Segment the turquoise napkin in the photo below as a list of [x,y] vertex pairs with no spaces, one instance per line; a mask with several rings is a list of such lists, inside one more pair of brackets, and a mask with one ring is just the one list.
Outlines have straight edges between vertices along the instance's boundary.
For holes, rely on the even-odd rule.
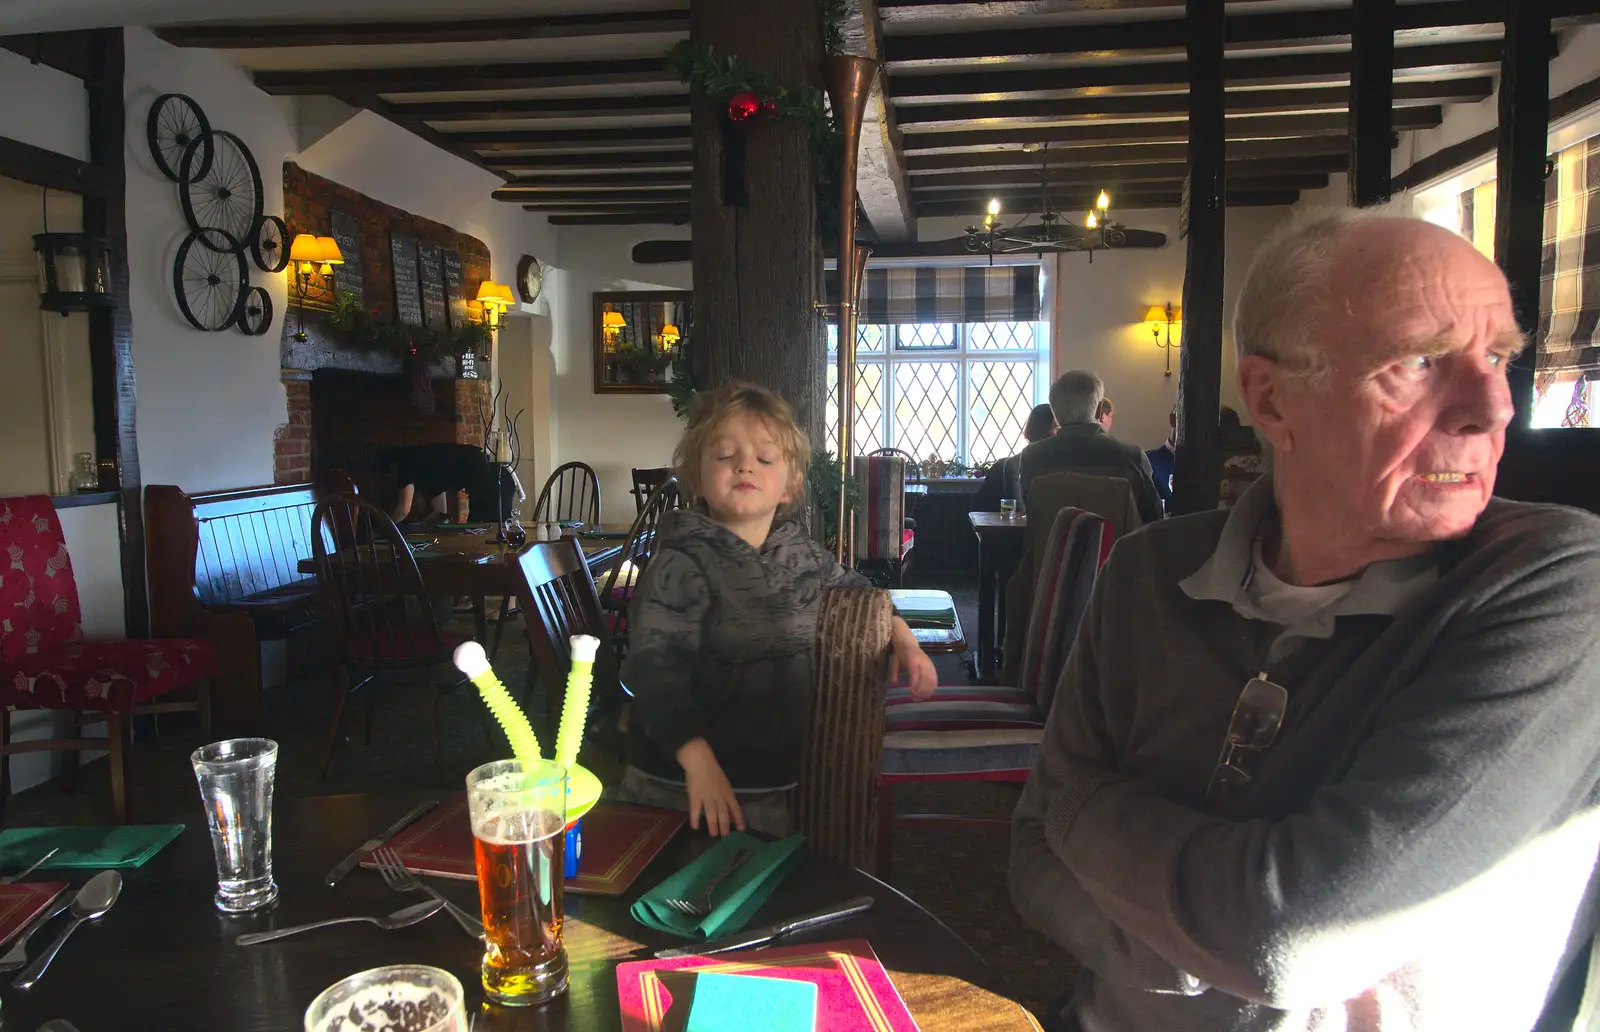
[[814,1032],[819,987],[815,983],[794,979],[701,972],[697,976],[685,1032],[745,1032],[750,1029],[760,1029],[764,1032]]
[[922,607],[908,605],[904,606],[896,606],[896,611],[909,625],[945,628],[952,628],[956,621],[955,610],[950,606]]
[[[712,939],[740,931],[795,866],[804,858],[805,839],[798,835],[768,843],[742,833],[730,833],[700,857],[647,891],[631,908],[633,918],[650,928],[690,938]],[[706,885],[724,870],[734,851],[754,848],[755,853],[717,886],[711,904],[711,913],[703,918],[695,919],[666,905],[665,900],[674,898],[700,902]]]
[[0,833],[0,870],[21,870],[54,848],[60,849],[41,869],[78,869],[139,868],[184,830],[183,824],[131,825],[109,827],[51,827],[10,829]]

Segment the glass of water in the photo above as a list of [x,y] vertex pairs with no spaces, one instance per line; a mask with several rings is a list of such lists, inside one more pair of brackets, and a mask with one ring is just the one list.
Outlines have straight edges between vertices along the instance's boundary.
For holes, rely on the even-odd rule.
[[1000,501],[1000,511],[1003,517],[1007,519],[1013,518],[1017,508],[1017,500],[1014,498],[1002,498]]
[[447,971],[423,965],[393,965],[359,972],[336,983],[317,996],[305,1013],[304,1032],[362,1032],[377,1029],[387,1032],[469,1032],[462,985]]
[[233,739],[202,746],[191,757],[208,820],[220,882],[214,901],[219,910],[229,913],[241,913],[264,907],[276,899],[279,891],[272,877],[272,810],[277,744],[267,739]]

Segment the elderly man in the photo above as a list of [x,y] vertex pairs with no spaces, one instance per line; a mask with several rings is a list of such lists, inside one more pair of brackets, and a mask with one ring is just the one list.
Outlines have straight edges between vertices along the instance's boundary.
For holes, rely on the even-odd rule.
[[1449,231],[1418,221],[1336,209],[1293,224],[1264,244],[1241,290],[1235,317],[1239,393],[1274,454],[1274,471],[1253,485],[1234,509],[1161,522],[1119,542],[1098,580],[1014,822],[1010,885],[1018,911],[1084,962],[1064,1026],[1086,1032],[1338,1030],[1515,1032],[1532,1028],[1556,982],[1594,929],[1589,888],[1600,849],[1600,519],[1572,510],[1490,498],[1512,408],[1505,369],[1521,344],[1505,281],[1494,265]]
[[1137,445],[1118,440],[1106,431],[1111,417],[1108,409],[1104,426],[1099,415],[1104,399],[1104,384],[1096,374],[1081,369],[1065,372],[1050,386],[1049,403],[1060,426],[1054,436],[1029,445],[1020,454],[1021,484],[1024,500],[1032,478],[1041,473],[1066,472],[1128,479],[1142,522],[1160,520],[1161,508],[1147,457]]

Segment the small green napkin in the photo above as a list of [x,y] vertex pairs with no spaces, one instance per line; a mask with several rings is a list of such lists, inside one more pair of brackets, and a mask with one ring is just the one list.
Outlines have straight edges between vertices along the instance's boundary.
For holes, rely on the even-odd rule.
[[909,625],[948,628],[954,627],[956,620],[955,610],[949,606],[933,607],[897,606],[896,611]]
[[21,870],[54,848],[60,849],[41,869],[78,869],[139,868],[184,830],[182,824],[132,825],[108,827],[50,827],[10,829],[0,833],[0,870]]
[[701,973],[696,976],[692,1003],[684,1032],[742,1032],[759,1028],[765,1032],[814,1032],[819,988],[815,983],[803,980],[717,973]]
[[[798,835],[767,843],[743,833],[730,833],[700,857],[650,889],[630,908],[633,918],[650,928],[690,938],[712,939],[740,931],[793,868],[803,859],[805,839]],[[673,898],[700,901],[707,883],[724,869],[733,852],[742,848],[752,848],[757,851],[716,888],[710,915],[698,920],[667,906],[664,901]]]

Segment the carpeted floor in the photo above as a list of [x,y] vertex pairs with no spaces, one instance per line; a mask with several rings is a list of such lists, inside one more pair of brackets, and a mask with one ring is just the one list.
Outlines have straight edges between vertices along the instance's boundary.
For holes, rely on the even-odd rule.
[[[347,715],[346,728],[352,740],[336,750],[327,782],[317,777],[332,709],[332,694],[323,678],[299,677],[267,695],[264,733],[280,744],[276,792],[293,797],[387,789],[458,787],[469,769],[506,751],[486,740],[475,695],[459,691],[443,699],[440,716],[443,757],[440,772],[431,764],[425,686],[419,682],[387,685],[377,700],[371,745],[361,744],[362,707]],[[914,829],[897,831],[893,848],[894,884],[968,941],[1008,983],[1016,1000],[1038,1012],[1069,988],[1076,965],[1070,956],[1023,923],[1012,906],[1006,888],[1008,840],[1005,835]],[[197,795],[187,757],[201,738],[193,721],[165,717],[158,736],[143,727],[129,760],[134,804],[150,820],[196,804]],[[52,783],[15,795],[6,806],[6,827],[110,822],[106,764],[99,762],[85,766],[76,791],[69,795]],[[1015,786],[939,783],[901,787],[897,792],[898,812],[1008,817],[1019,793]],[[970,572],[963,577],[929,579],[918,585],[951,589],[969,638],[976,626],[976,593]],[[529,661],[524,638],[509,629],[495,667],[509,686],[521,685]],[[965,684],[967,673],[958,656],[937,659],[942,683]]]

